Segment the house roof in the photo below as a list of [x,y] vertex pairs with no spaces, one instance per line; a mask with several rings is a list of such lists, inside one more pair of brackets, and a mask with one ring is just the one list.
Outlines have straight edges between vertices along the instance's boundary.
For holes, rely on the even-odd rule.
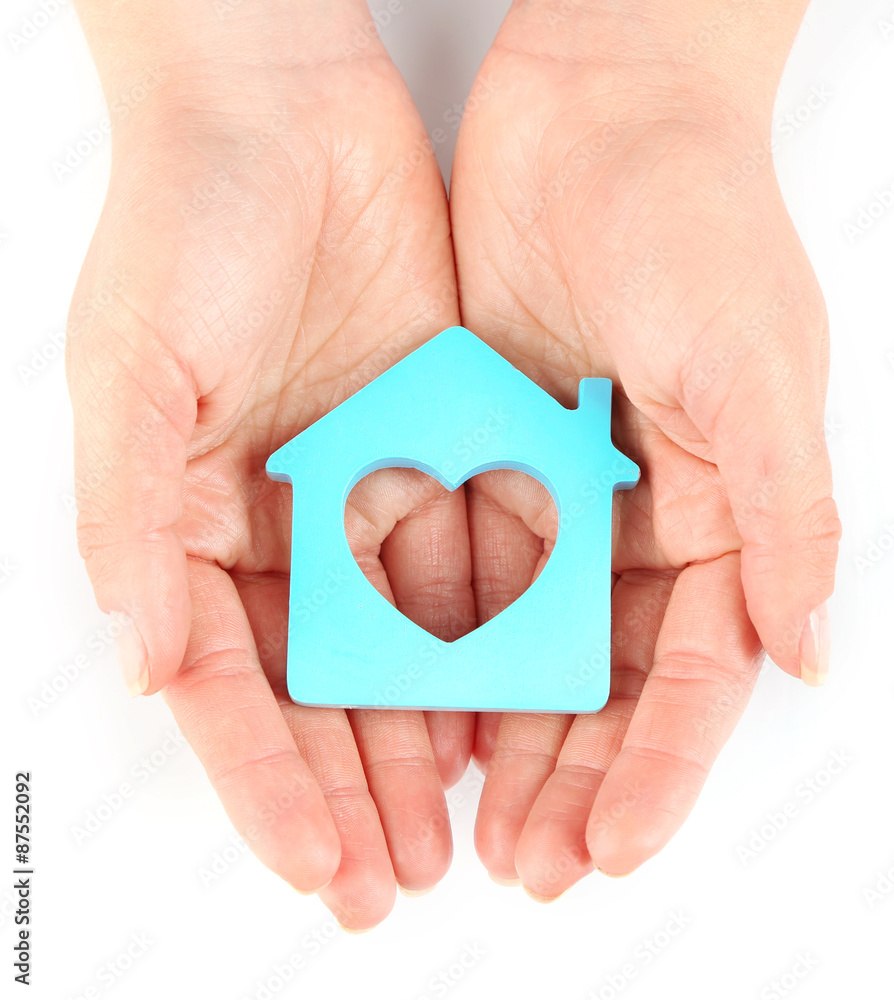
[[[403,463],[392,459],[409,458],[415,442],[424,433],[438,462],[410,462],[436,475],[451,487],[457,484],[449,465],[462,466],[469,450],[486,462],[485,454],[502,444],[504,461],[493,467],[526,468],[526,462],[513,453],[524,446],[524,428],[554,428],[553,448],[561,447],[563,439],[574,449],[570,425],[586,418],[591,434],[609,435],[611,384],[607,379],[582,379],[578,409],[570,411],[470,331],[457,325],[442,332],[396,363],[281,447],[268,459],[267,470],[272,479],[291,482],[302,469],[313,475],[316,455],[334,461],[333,449],[349,463],[353,456],[383,448],[394,453],[363,470]],[[637,468],[626,458],[623,463],[635,482]]]

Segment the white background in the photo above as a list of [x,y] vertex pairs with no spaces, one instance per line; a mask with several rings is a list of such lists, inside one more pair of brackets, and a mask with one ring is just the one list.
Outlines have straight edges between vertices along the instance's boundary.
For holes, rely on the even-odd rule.
[[[36,806],[35,997],[143,998],[386,997],[390,998],[535,996],[648,998],[893,997],[894,882],[894,842],[891,620],[894,573],[894,403],[894,209],[855,239],[845,229],[894,178],[894,1],[818,0],[801,31],[777,102],[776,159],[787,201],[824,287],[832,320],[833,355],[828,424],[844,533],[836,593],[830,605],[833,641],[831,680],[817,692],[766,666],[746,717],[724,751],[691,818],[666,850],[626,880],[593,876],[547,907],[489,881],[470,839],[480,779],[473,770],[450,795],[457,847],[452,870],[434,892],[419,900],[399,897],[393,915],[373,933],[354,937],[340,933],[317,898],[299,896],[245,852],[207,887],[199,875],[231,846],[232,829],[191,750],[166,741],[176,729],[161,698],[129,700],[119,677],[105,619],[96,609],[75,545],[70,417],[60,346],[69,298],[103,198],[110,163],[107,138],[71,175],[57,179],[51,165],[105,114],[96,74],[69,3],[21,47],[9,37],[40,9],[35,0],[4,0],[0,24],[3,157],[0,163],[0,308],[0,425],[4,444],[0,526],[0,603],[4,649],[0,714],[0,931],[0,993],[13,997],[11,887],[14,772],[31,768]],[[430,130],[463,98],[508,0],[407,0],[383,35],[407,77]],[[72,832],[125,780],[136,792],[82,844]],[[273,969],[296,954],[304,968],[283,988]],[[458,980],[456,959],[471,945],[481,954]],[[803,978],[782,979],[806,953],[812,968]],[[830,95],[815,112],[802,109],[815,87]],[[787,136],[780,121],[801,108],[802,126]],[[659,934],[676,913],[687,926],[673,938]],[[151,942],[137,958],[127,955],[136,934]],[[835,753],[848,763],[831,778],[826,766]],[[454,980],[447,991],[432,988],[441,972]],[[154,753],[154,774],[133,772]],[[64,689],[51,703],[45,693],[53,681]],[[625,964],[636,972],[626,983],[616,977]],[[446,142],[438,151],[445,167],[451,152]],[[662,945],[647,963],[648,941]],[[121,975],[100,972],[109,961]]]

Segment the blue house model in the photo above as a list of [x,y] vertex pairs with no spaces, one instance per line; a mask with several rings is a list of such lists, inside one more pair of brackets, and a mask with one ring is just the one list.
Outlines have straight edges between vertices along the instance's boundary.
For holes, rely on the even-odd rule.
[[[610,436],[611,380],[587,377],[580,382],[578,408],[567,409],[469,331],[454,326],[424,344],[277,450],[266,463],[270,478],[293,484],[293,523],[287,673],[289,695],[297,703],[321,706],[586,713],[601,710],[609,695],[612,492],[635,485],[640,474],[636,465],[613,447]],[[353,486],[372,471],[389,467],[419,468],[452,490],[480,472],[503,468],[521,470],[540,480],[550,491],[560,519],[554,550],[538,578],[523,595],[497,616],[454,642],[443,642],[405,617],[370,585],[352,556],[344,531],[344,505]]]

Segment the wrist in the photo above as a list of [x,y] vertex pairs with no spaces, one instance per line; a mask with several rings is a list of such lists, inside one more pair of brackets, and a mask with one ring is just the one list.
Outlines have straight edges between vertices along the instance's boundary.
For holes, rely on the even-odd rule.
[[184,0],[156,0],[151,4],[109,4],[104,0],[76,0],[78,14],[104,88],[113,128],[149,95],[165,105],[213,99],[232,109],[235,115],[276,95],[277,83],[287,76],[297,82],[302,70],[369,54],[381,48],[374,22],[364,0],[330,0],[324,3],[311,3],[307,0],[211,0],[199,4]]
[[497,38],[498,46],[558,63],[585,66],[615,82],[617,88],[648,96],[650,105],[666,97],[671,111],[682,101],[696,106],[723,107],[734,114],[761,121],[770,119],[781,74],[807,5],[807,0],[674,0],[630,0],[622,6],[602,0],[515,0]]

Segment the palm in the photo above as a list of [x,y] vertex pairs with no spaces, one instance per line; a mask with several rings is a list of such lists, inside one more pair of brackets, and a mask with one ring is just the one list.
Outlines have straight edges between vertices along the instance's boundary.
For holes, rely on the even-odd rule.
[[[744,214],[740,198],[719,198],[720,185],[742,152],[709,122],[677,119],[636,103],[636,94],[602,71],[516,51],[498,42],[480,70],[501,86],[464,120],[454,166],[451,207],[463,321],[567,405],[572,405],[582,376],[611,376],[619,393],[613,420],[614,442],[642,466],[642,483],[617,497],[614,546],[612,697],[596,717],[498,716],[479,726],[475,755],[489,766],[477,828],[478,849],[491,872],[501,878],[522,877],[526,887],[552,898],[596,865],[626,873],[661,847],[687,815],[716,755],[744,708],[756,678],[760,647],[745,606],[740,568],[741,541],[700,399],[700,364],[730,321],[739,329],[786,288],[816,288],[772,177],[756,178]],[[540,499],[514,506],[534,534],[556,533]],[[772,234],[779,259],[765,254],[766,234]],[[502,503],[513,503],[506,484],[496,490]]]
[[[442,787],[459,776],[470,754],[473,717],[441,713],[421,714],[308,709],[290,703],[284,682],[290,528],[288,489],[267,480],[264,462],[276,448],[458,316],[446,200],[433,159],[394,179],[425,137],[408,95],[390,63],[381,56],[343,65],[315,68],[277,80],[277,113],[269,112],[270,79],[229,79],[227,94],[239,91],[241,106],[208,94],[122,138],[106,209],[81,280],[116,269],[125,274],[120,306],[141,319],[137,344],[114,344],[109,367],[130,355],[160,359],[156,373],[126,374],[133,400],[149,397],[155,418],[143,423],[148,478],[180,506],[171,531],[161,530],[145,600],[164,594],[160,617],[174,637],[164,652],[178,666],[177,639],[189,635],[184,663],[164,695],[200,757],[236,825],[262,859],[299,887],[313,890],[338,870],[322,897],[348,927],[369,927],[392,906],[395,879],[410,890],[430,886],[444,874],[451,848]],[[472,596],[457,587],[468,552],[461,493],[447,497],[401,471],[373,476],[347,506],[346,528],[353,551],[374,584],[419,623],[447,639],[468,626]],[[422,526],[448,558],[432,565],[409,557]],[[104,547],[85,517],[80,528],[87,561]],[[181,577],[192,601],[191,619],[177,589]],[[73,355],[74,386],[81,386],[78,351]]]

